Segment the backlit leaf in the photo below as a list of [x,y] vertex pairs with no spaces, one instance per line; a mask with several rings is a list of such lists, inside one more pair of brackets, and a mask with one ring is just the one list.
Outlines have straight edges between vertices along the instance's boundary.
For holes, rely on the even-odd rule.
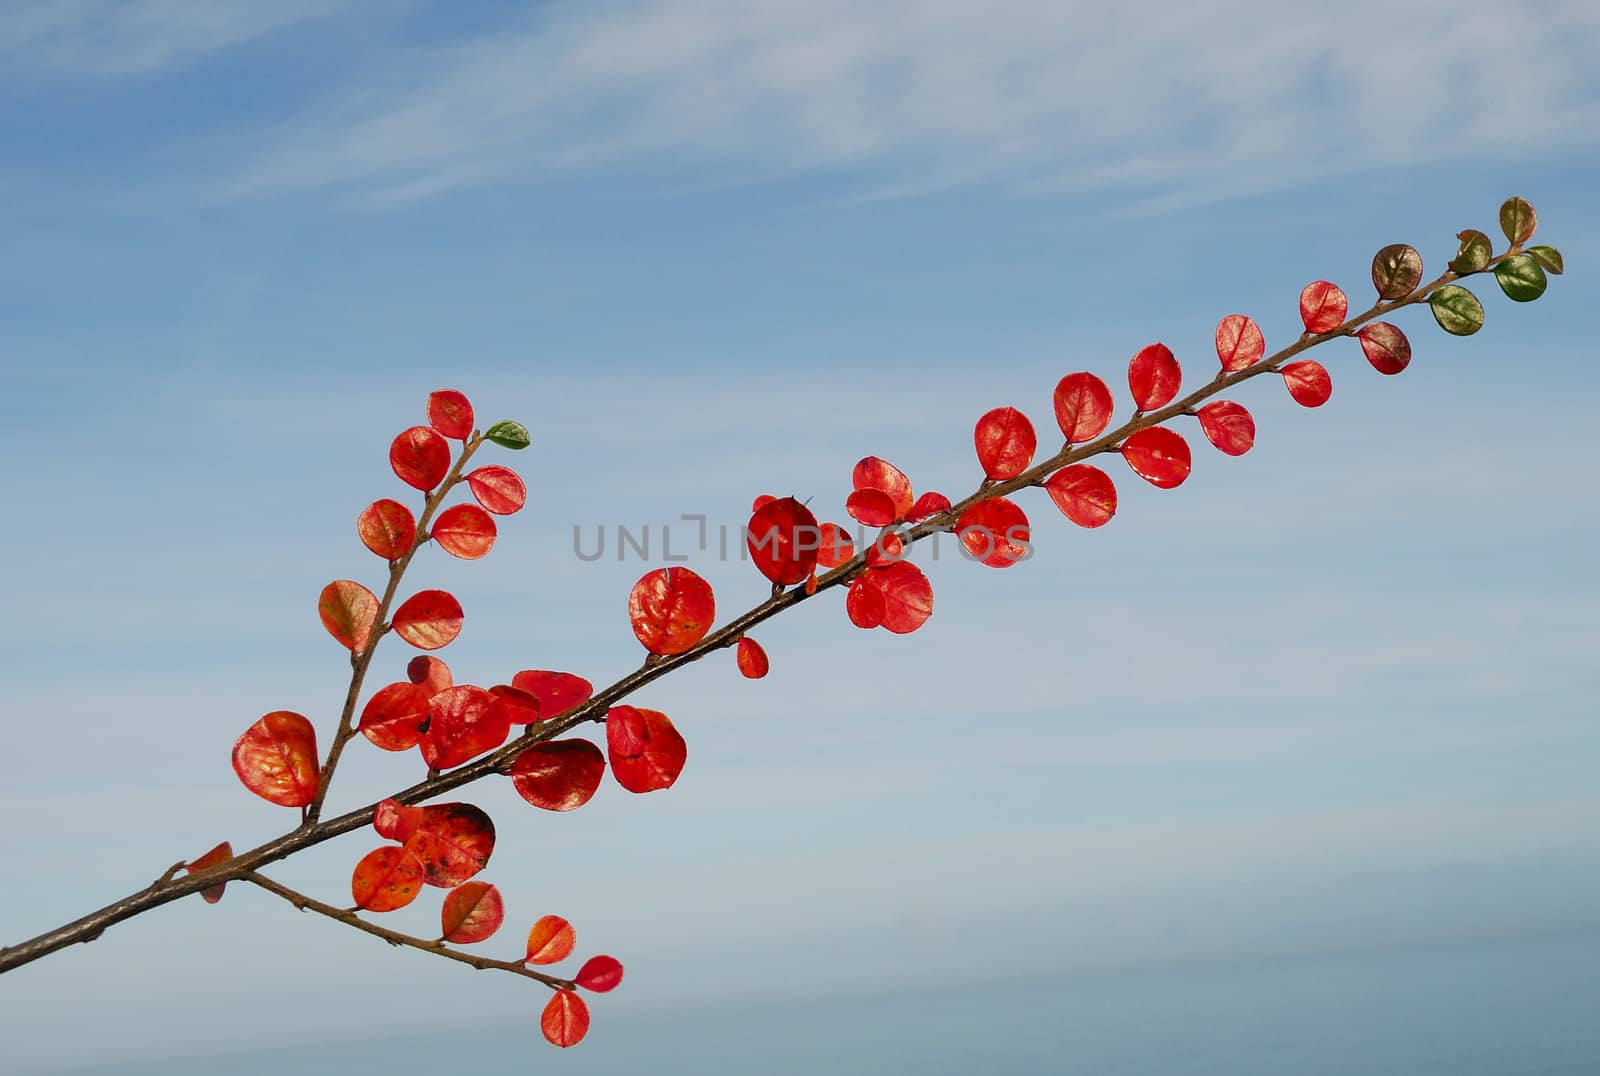
[[907,516],[907,521],[914,523],[922,522],[947,510],[951,507],[951,501],[944,495],[937,492],[930,491],[919,496]]
[[1323,334],[1336,330],[1343,322],[1348,310],[1348,300],[1342,290],[1330,282],[1319,280],[1307,285],[1302,291],[1299,302],[1301,318],[1308,334]]
[[762,574],[771,582],[785,586],[803,582],[817,565],[820,529],[814,514],[803,504],[791,496],[770,501],[754,512],[747,526],[746,541],[751,560]]
[[1297,403],[1309,408],[1319,407],[1331,397],[1331,379],[1326,369],[1319,363],[1313,360],[1301,360],[1284,365],[1280,371],[1290,395]]
[[598,789],[606,768],[605,759],[598,747],[584,739],[566,739],[538,743],[522,752],[513,763],[509,772],[516,790],[528,803],[545,810],[560,812],[573,810],[587,803]]
[[1101,527],[1114,516],[1117,505],[1117,496],[1114,484],[1108,475],[1097,467],[1085,464],[1074,464],[1056,472],[1045,482],[1045,489],[1061,512],[1074,524],[1087,528]]
[[1357,335],[1365,355],[1371,365],[1381,373],[1388,375],[1398,374],[1410,363],[1412,352],[1408,339],[1398,327],[1386,322],[1375,322],[1363,327]]
[[609,992],[621,983],[623,976],[623,967],[620,961],[608,955],[596,955],[585,962],[573,978],[576,984],[585,989],[601,993]]
[[470,881],[453,888],[446,896],[441,907],[441,940],[455,944],[471,944],[485,940],[497,932],[504,920],[503,900],[498,889],[490,883]]
[[493,547],[497,534],[497,528],[493,518],[482,508],[474,504],[457,504],[446,509],[439,514],[431,529],[431,536],[445,552],[462,559],[479,559]]
[[377,747],[390,751],[404,751],[416,746],[421,741],[423,724],[428,720],[430,695],[426,687],[406,681],[389,684],[374,694],[363,710],[358,727],[360,732]]
[[1499,211],[1499,221],[1503,232],[1512,244],[1523,244],[1535,233],[1537,225],[1537,216],[1532,206],[1521,197],[1512,197],[1503,203]]
[[737,648],[736,661],[740,672],[747,678],[758,679],[766,676],[769,670],[769,660],[766,653],[759,643],[752,639],[745,637],[740,639]]
[[898,533],[891,531],[883,531],[867,550],[866,562],[869,568],[880,568],[901,558],[904,553],[905,543]]
[[474,805],[462,802],[424,806],[422,817],[407,836],[404,847],[417,859],[423,869],[423,881],[434,886],[448,888],[458,885],[480,872],[488,863],[495,844],[495,828],[489,816]]
[[509,420],[502,420],[489,427],[484,433],[485,439],[501,447],[514,450],[524,449],[532,442],[527,430],[522,424]]
[[354,870],[351,885],[353,901],[357,908],[374,912],[392,911],[409,905],[420,894],[424,870],[416,856],[402,846],[386,845],[372,851],[361,859]]
[[956,532],[968,554],[985,565],[1000,568],[1008,567],[1027,557],[1030,534],[1028,519],[1019,505],[1005,497],[990,497],[968,507],[957,521]]
[[910,561],[902,560],[879,569],[868,570],[864,575],[872,589],[882,596],[883,606],[882,627],[895,634],[907,634],[921,627],[931,616],[933,609],[933,594],[931,585],[923,572]]
[[1124,443],[1121,451],[1124,458],[1134,472],[1158,488],[1169,489],[1179,486],[1189,475],[1191,468],[1191,454],[1187,442],[1176,431],[1157,426],[1144,429],[1130,436]]
[[1528,254],[1524,253],[1507,258],[1495,266],[1494,275],[1503,292],[1515,302],[1532,302],[1543,294],[1547,286],[1547,278],[1544,271],[1536,260]]
[[675,566],[648,571],[633,587],[628,602],[630,623],[637,638],[650,653],[661,655],[677,654],[689,650],[705,636],[714,621],[715,605],[712,588],[704,579],[687,568]]
[[415,426],[404,431],[392,441],[389,455],[392,468],[397,476],[408,485],[423,491],[431,491],[448,475],[451,463],[451,451],[445,438],[436,430],[429,426]]
[[510,731],[510,714],[491,692],[477,686],[459,685],[446,690],[433,697],[428,706],[428,726],[420,741],[422,757],[430,768],[440,770],[453,768],[505,743]]
[[358,516],[358,533],[364,545],[372,552],[387,560],[397,560],[409,551],[415,539],[415,518],[408,507],[391,499],[382,499],[372,503]]
[[1458,233],[1459,246],[1457,255],[1449,263],[1450,270],[1462,276],[1481,271],[1486,268],[1492,257],[1492,242],[1485,233],[1469,228]]
[[1199,409],[1198,414],[1202,429],[1208,439],[1219,451],[1232,456],[1242,455],[1252,447],[1256,430],[1253,419],[1248,410],[1241,405],[1231,401],[1216,401]]
[[374,809],[373,828],[382,837],[404,843],[421,823],[426,813],[422,807],[404,805],[391,797],[380,802]]
[[1381,249],[1374,257],[1371,269],[1372,280],[1380,299],[1393,300],[1405,297],[1415,290],[1420,283],[1423,271],[1423,262],[1419,252],[1409,244],[1392,244]]
[[870,573],[864,573],[853,580],[847,593],[846,604],[847,615],[853,624],[865,630],[881,626],[886,612],[886,603],[883,593],[867,577]]
[[[233,856],[230,842],[223,841],[195,860],[185,864],[186,873],[192,874],[231,860]],[[222,898],[227,882],[222,882],[200,891],[202,898],[206,903],[215,904]]]
[[456,390],[442,389],[429,394],[426,411],[430,425],[445,437],[465,441],[472,433],[474,418],[472,406],[465,395]]
[[492,685],[488,690],[499,702],[504,709],[511,724],[533,724],[542,719],[543,711],[538,698],[527,692],[509,685]]
[[435,657],[424,654],[413,657],[407,666],[407,676],[410,681],[423,687],[426,691],[429,698],[452,686],[453,682],[452,675],[446,663]]
[[456,638],[462,628],[463,614],[459,602],[448,592],[441,590],[424,590],[416,593],[397,609],[392,618],[393,629],[409,644],[423,650],[434,650],[444,647]]
[[509,467],[494,464],[480,467],[469,473],[467,479],[471,492],[484,509],[496,515],[507,515],[515,513],[526,504],[526,487],[519,475]]
[[[888,522],[898,522],[905,518],[914,503],[911,483],[905,474],[893,465],[877,457],[865,457],[856,464],[852,472],[853,490],[877,490],[887,495],[893,504],[894,518]],[[869,523],[865,520],[860,520],[868,525],[881,525]]]
[[1181,369],[1171,350],[1160,342],[1142,348],[1130,362],[1128,372],[1129,385],[1137,410],[1148,411],[1163,407],[1175,398],[1181,385]]
[[563,1048],[575,1045],[583,1039],[590,1025],[590,1016],[586,1003],[575,991],[561,990],[554,993],[541,1014],[541,1031],[549,1042]]
[[630,792],[642,793],[669,788],[675,781],[686,763],[686,744],[667,716],[659,711],[618,705],[610,710],[606,721],[608,757],[612,772],[618,783]]
[[824,568],[833,568],[850,560],[854,555],[854,544],[850,533],[838,524],[826,523],[821,525],[819,539],[818,561]]
[[1003,480],[1015,477],[1027,469],[1037,446],[1036,434],[1030,420],[1020,411],[1010,406],[991,410],[982,416],[976,425],[974,437],[978,459],[986,477],[993,480]]
[[1261,359],[1265,352],[1265,341],[1261,330],[1254,320],[1244,315],[1235,314],[1224,317],[1218,324],[1215,335],[1215,346],[1223,371],[1233,372],[1247,368]]
[[866,526],[880,527],[893,524],[899,519],[894,500],[888,493],[874,489],[860,489],[852,492],[846,499],[846,511],[850,516]]
[[318,606],[319,616],[324,627],[339,643],[353,652],[363,652],[367,646],[377,622],[379,603],[374,594],[362,584],[349,580],[337,580],[326,585],[319,595]]
[[1526,253],[1535,260],[1537,264],[1551,274],[1560,275],[1564,273],[1564,259],[1558,249],[1547,245],[1535,245],[1527,248]]
[[1101,435],[1108,425],[1114,409],[1113,395],[1103,381],[1092,373],[1078,372],[1063,377],[1055,389],[1053,400],[1057,421],[1068,443],[1079,443],[1093,440]]
[[528,935],[525,962],[536,965],[548,965],[558,963],[570,955],[575,945],[575,932],[566,918],[553,915],[545,915],[535,922]]
[[275,711],[265,715],[247,729],[237,740],[232,751],[233,768],[245,786],[260,797],[280,806],[302,807],[311,803],[315,796],[319,778],[319,758],[314,727],[302,714],[286,711]]
[[1459,336],[1471,335],[1479,330],[1484,322],[1484,313],[1482,305],[1473,293],[1463,287],[1451,284],[1440,287],[1429,296],[1429,305],[1437,323],[1448,333]]
[[522,670],[513,677],[511,685],[539,699],[541,718],[545,720],[561,716],[587,701],[592,695],[594,686],[587,680],[572,673],[543,670]]

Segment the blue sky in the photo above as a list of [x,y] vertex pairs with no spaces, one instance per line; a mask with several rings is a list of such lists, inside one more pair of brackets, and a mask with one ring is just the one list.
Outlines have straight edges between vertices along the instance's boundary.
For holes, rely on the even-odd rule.
[[[1589,310],[1600,20],[1587,4],[1547,4],[1536,21],[1490,3],[1350,4],[1312,15],[1257,2],[1135,10],[1082,4],[816,3],[389,4],[19,0],[0,15],[0,438],[9,467],[3,723],[0,924],[14,941],[101,905],[225,837],[247,847],[289,821],[239,787],[226,762],[235,736],[264,711],[295,708],[330,728],[346,665],[315,622],[315,594],[329,578],[379,578],[352,525],[371,498],[401,495],[385,447],[443,384],[532,429],[535,447],[516,457],[534,498],[482,563],[421,555],[414,580],[459,594],[468,628],[444,655],[461,680],[492,683],[523,667],[567,668],[606,683],[638,663],[623,604],[644,563],[576,560],[572,527],[665,524],[691,512],[737,527],[755,493],[794,492],[840,518],[852,462],[875,452],[954,497],[977,483],[969,431],[983,410],[1010,403],[1050,430],[1049,392],[1061,374],[1089,368],[1120,389],[1126,358],[1159,338],[1196,378],[1210,377],[1215,320],[1249,312],[1275,348],[1295,338],[1300,286],[1326,276],[1366,305],[1371,252],[1407,240],[1435,271],[1510,193],[1529,197],[1572,269],[1529,307],[1479,285],[1489,321],[1478,337],[1447,338],[1422,311],[1401,316],[1417,357],[1401,377],[1379,378],[1352,346],[1326,348],[1334,399],[1308,412],[1263,378],[1240,393],[1260,426],[1256,450],[1233,461],[1197,442],[1194,476],[1173,493],[1147,488],[1113,460],[1123,508],[1104,531],[1080,532],[1032,496],[1038,556],[1003,574],[949,556],[930,566],[938,611],[914,637],[856,632],[830,597],[763,628],[774,672],[756,684],[711,659],[638,697],[672,715],[690,742],[690,765],[673,791],[634,798],[612,785],[571,817],[533,812],[502,787],[471,790],[501,826],[489,879],[508,894],[507,948],[545,911],[573,919],[581,948],[623,958],[629,981],[596,1006],[595,1035],[623,1034],[628,1012],[976,981],[1594,929],[1599,892],[1597,509],[1587,443],[1597,376]],[[80,1063],[364,1034],[399,985],[443,1002],[437,1026],[533,1025],[539,999],[516,984],[403,954],[239,888],[216,907],[174,905],[0,981],[0,1030],[27,1069]],[[277,869],[283,880],[337,901],[374,836],[349,838]],[[352,806],[414,779],[416,762],[357,747],[334,794]],[[727,613],[757,603],[765,584],[749,566],[696,559]],[[426,899],[389,919],[423,932],[437,908]],[[405,653],[379,656],[375,685],[397,677]]]

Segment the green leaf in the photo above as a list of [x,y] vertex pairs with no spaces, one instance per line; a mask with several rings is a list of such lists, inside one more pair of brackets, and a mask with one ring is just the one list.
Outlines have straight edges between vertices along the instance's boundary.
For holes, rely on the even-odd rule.
[[1458,285],[1445,285],[1433,292],[1429,299],[1430,307],[1440,327],[1453,335],[1464,336],[1473,334],[1483,326],[1484,312],[1480,302],[1473,293]]
[[484,438],[495,444],[508,449],[518,450],[528,447],[531,441],[528,431],[522,424],[509,420],[502,420],[489,427],[484,434]]
[[1457,233],[1460,244],[1457,256],[1449,263],[1449,269],[1462,276],[1481,271],[1488,265],[1492,255],[1492,244],[1488,236],[1480,231],[1470,229]]
[[1501,288],[1508,297],[1517,302],[1530,302],[1542,295],[1547,288],[1547,278],[1544,271],[1530,255],[1524,253],[1507,258],[1495,267],[1494,274]]
[[1420,282],[1423,270],[1422,258],[1416,249],[1406,244],[1392,244],[1380,250],[1374,257],[1371,269],[1373,283],[1381,299],[1394,300],[1410,294]]
[[1541,267],[1548,272],[1560,276],[1564,271],[1564,260],[1558,249],[1544,244],[1528,247],[1526,252]]
[[1537,225],[1537,216],[1532,206],[1522,198],[1513,197],[1504,202],[1499,211],[1499,219],[1503,232],[1512,244],[1522,244],[1533,235]]

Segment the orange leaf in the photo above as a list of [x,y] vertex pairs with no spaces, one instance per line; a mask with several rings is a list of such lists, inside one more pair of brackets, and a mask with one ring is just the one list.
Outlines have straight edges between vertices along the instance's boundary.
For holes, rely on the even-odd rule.
[[421,650],[435,650],[447,645],[456,638],[462,628],[463,616],[461,606],[455,597],[444,590],[423,590],[413,595],[396,610],[392,618],[393,629],[406,641]]
[[416,529],[415,518],[408,507],[391,499],[382,499],[372,503],[358,516],[358,533],[364,545],[375,554],[392,561],[404,556],[414,543]]
[[510,733],[510,711],[490,692],[477,686],[459,685],[441,692],[430,700],[428,708],[428,726],[420,741],[421,755],[430,768],[439,770],[454,768],[504,744]]
[[421,816],[405,839],[404,848],[419,861],[426,884],[441,887],[453,887],[473,877],[487,865],[495,844],[495,828],[489,816],[478,807],[463,802],[423,806]]
[[[233,858],[230,841],[223,841],[195,860],[185,864],[185,871],[190,874],[210,868]],[[204,902],[215,904],[222,898],[225,889],[226,881],[209,887],[200,892]]]
[[745,637],[740,639],[737,647],[736,662],[741,673],[747,678],[758,679],[766,676],[769,670],[769,658],[759,643],[752,639]]
[[509,772],[516,790],[527,802],[542,809],[558,812],[570,811],[582,806],[592,798],[599,786],[606,768],[605,757],[593,743],[582,739],[568,739],[538,743],[522,752],[513,763]]
[[583,1039],[589,1028],[590,1016],[586,1003],[575,991],[561,990],[553,995],[541,1014],[541,1031],[550,1043],[563,1048],[573,1046]]
[[381,801],[374,810],[373,828],[382,837],[404,843],[422,822],[426,814],[425,809],[421,807],[403,805],[392,798]]
[[537,965],[548,965],[558,963],[568,957],[575,946],[575,933],[569,922],[560,916],[545,915],[534,924],[528,936],[525,962]]
[[387,845],[371,851],[359,861],[352,875],[352,897],[357,908],[377,912],[396,910],[409,904],[418,896],[423,878],[423,866],[414,855],[401,846]]
[[629,596],[630,622],[637,637],[649,652],[660,655],[671,655],[689,650],[705,636],[714,620],[715,604],[712,589],[704,579],[687,568],[669,567],[650,571],[636,583]]
[[319,762],[314,728],[305,716],[287,711],[276,711],[264,715],[238,738],[232,751],[232,764],[241,781],[254,793],[274,804],[291,807],[302,807],[312,803],[318,786]]
[[502,898],[497,888],[489,883],[469,881],[451,890],[446,896],[441,909],[442,940],[457,944],[469,944],[482,941],[493,935],[503,923],[504,915]]
[[426,687],[409,682],[398,682],[385,686],[373,695],[363,710],[358,727],[360,732],[377,747],[390,751],[404,751],[416,746],[422,738],[422,726],[428,720],[429,696]]
[[367,646],[376,625],[379,603],[374,594],[362,584],[348,580],[337,580],[326,585],[319,595],[318,610],[323,626],[343,646],[355,653],[363,652]]
[[430,699],[441,691],[452,686],[453,680],[450,670],[445,662],[430,655],[419,655],[411,659],[407,666],[407,677],[411,682],[424,688]]
[[612,772],[618,783],[630,792],[642,793],[669,788],[675,781],[686,763],[686,744],[667,716],[659,711],[629,706],[618,706],[609,710],[606,723],[608,755]]

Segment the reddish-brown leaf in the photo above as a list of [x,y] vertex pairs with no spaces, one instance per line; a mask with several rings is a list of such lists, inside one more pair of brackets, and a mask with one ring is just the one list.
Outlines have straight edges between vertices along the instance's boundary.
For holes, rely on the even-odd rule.
[[1188,444],[1181,435],[1164,427],[1157,426],[1142,430],[1130,436],[1123,444],[1122,455],[1134,472],[1158,488],[1169,489],[1177,487],[1188,477],[1191,469],[1191,454]]
[[364,545],[372,552],[387,560],[397,560],[409,551],[415,539],[415,518],[408,507],[391,499],[382,499],[372,503],[358,516],[358,533]]
[[439,659],[430,655],[417,655],[407,664],[407,676],[410,681],[423,687],[427,692],[429,698],[452,686],[452,675],[446,663]]
[[1117,505],[1117,494],[1111,478],[1097,467],[1085,464],[1077,464],[1066,467],[1052,475],[1045,483],[1045,488],[1053,501],[1065,516],[1076,525],[1087,528],[1096,528],[1104,525],[1114,516]]
[[424,870],[417,857],[405,848],[397,845],[386,845],[373,850],[361,859],[354,870],[351,884],[353,901],[357,908],[375,912],[392,911],[409,905],[420,893]]
[[924,521],[947,510],[951,507],[951,503],[947,496],[940,493],[930,491],[918,497],[907,517],[908,522],[916,523]]
[[1181,369],[1171,350],[1161,343],[1154,343],[1140,350],[1130,362],[1128,373],[1129,386],[1138,411],[1150,411],[1163,407],[1175,398],[1181,385]]
[[423,814],[406,838],[405,847],[421,864],[425,881],[430,885],[447,888],[458,885],[474,876],[487,865],[495,844],[495,828],[489,816],[476,806],[464,803],[448,803],[422,807]]
[[421,807],[403,805],[393,799],[385,799],[378,804],[374,811],[373,827],[378,834],[387,839],[405,842],[425,818],[426,811]]
[[653,570],[642,577],[634,586],[629,597],[629,618],[636,636],[650,653],[661,655],[677,654],[689,650],[704,637],[714,621],[715,605],[712,588],[703,578],[687,568],[677,566]]
[[575,931],[565,918],[554,915],[545,915],[535,922],[528,935],[525,962],[536,965],[548,965],[558,963],[570,955],[575,945]]
[[570,711],[587,701],[592,696],[593,686],[588,680],[570,673],[541,670],[522,670],[513,677],[512,685],[538,699],[543,720],[557,717]]
[[1320,280],[1307,285],[1301,293],[1299,303],[1302,320],[1307,333],[1320,334],[1331,332],[1342,324],[1348,311],[1348,301],[1344,292],[1331,282]]
[[232,764],[241,781],[254,793],[274,804],[290,807],[302,807],[311,803],[315,796],[319,777],[319,759],[314,728],[308,719],[296,712],[276,711],[265,715],[247,729],[236,741],[232,754]]
[[1242,405],[1229,401],[1216,401],[1200,408],[1197,415],[1206,437],[1217,449],[1228,455],[1239,456],[1248,451],[1253,445],[1256,429],[1252,416]]
[[420,741],[422,757],[430,768],[440,770],[453,768],[503,744],[509,736],[511,720],[509,711],[491,692],[475,686],[461,685],[446,690],[433,697],[428,706],[428,726]]
[[999,568],[1008,567],[1027,557],[1030,532],[1028,519],[1020,506],[1005,497],[990,497],[967,508],[956,523],[956,531],[964,547],[971,556],[986,565]]
[[802,582],[817,565],[820,530],[815,516],[804,504],[792,497],[771,500],[754,512],[747,526],[746,541],[751,560],[769,581],[784,586]]
[[361,733],[377,747],[390,751],[404,751],[416,746],[422,738],[422,727],[429,717],[429,695],[427,687],[407,681],[389,684],[374,694],[363,710],[358,727]]
[[423,491],[430,491],[446,477],[450,469],[451,453],[447,441],[437,430],[428,426],[415,426],[404,431],[392,442],[389,455],[392,468],[397,476],[408,485]]
[[430,426],[446,437],[464,441],[471,435],[474,422],[473,408],[465,395],[456,390],[442,389],[429,394],[426,410]]
[[1382,374],[1391,375],[1398,374],[1406,368],[1411,360],[1412,350],[1407,337],[1398,327],[1386,322],[1374,322],[1363,327],[1357,334],[1364,353],[1370,364]]
[[456,638],[462,627],[463,613],[459,602],[449,592],[441,590],[424,590],[416,593],[396,610],[392,618],[393,629],[407,642],[421,650],[434,650],[444,647]]
[[1286,364],[1280,371],[1290,394],[1297,403],[1307,407],[1320,407],[1331,397],[1331,379],[1326,369],[1314,360],[1302,360]]
[[[897,522],[904,519],[913,506],[912,486],[906,475],[893,465],[880,458],[868,456],[862,459],[853,467],[852,482],[854,491],[877,490],[887,495],[893,506],[893,518],[888,522]],[[862,522],[868,525],[882,525],[870,523],[863,518]]]
[[441,907],[441,940],[456,944],[471,944],[485,940],[497,932],[504,920],[503,900],[498,889],[490,883],[470,881],[453,888],[446,896]]
[[456,504],[439,513],[431,529],[431,536],[445,552],[462,559],[479,559],[494,546],[498,530],[492,516],[476,504]]
[[604,993],[612,990],[621,983],[623,976],[623,965],[613,957],[604,954],[592,957],[582,965],[572,980],[580,987],[595,992]]
[[510,724],[534,724],[541,719],[543,712],[538,698],[527,692],[510,685],[494,685],[488,689],[497,699],[506,711]]
[[1244,315],[1234,314],[1224,317],[1218,324],[1215,336],[1216,351],[1223,370],[1233,372],[1247,368],[1261,359],[1265,351],[1264,335],[1255,321]]
[[674,783],[686,762],[686,744],[667,716],[659,711],[618,705],[609,711],[606,724],[608,753],[611,770],[618,783],[630,792],[641,793],[668,788]]
[[471,492],[484,509],[496,515],[510,515],[521,509],[526,504],[526,487],[519,475],[509,467],[497,464],[480,467],[466,475]]
[[[223,841],[195,860],[185,864],[186,873],[196,873],[232,859],[231,842]],[[200,891],[202,898],[206,903],[215,904],[222,898],[227,882],[222,882]]]
[[974,435],[977,456],[986,477],[993,480],[1006,480],[1022,473],[1030,464],[1037,445],[1035,430],[1025,414],[1013,407],[995,408],[983,415],[976,424]]
[[847,615],[853,624],[865,630],[882,626],[886,610],[886,603],[883,593],[867,577],[873,573],[867,572],[856,578],[852,583],[847,593],[846,604]]
[[325,586],[319,595],[318,610],[323,627],[342,645],[356,653],[364,651],[368,644],[377,621],[379,601],[371,591],[359,583],[348,580],[337,580]]
[[887,526],[899,521],[894,500],[888,493],[874,489],[860,489],[852,492],[847,498],[845,507],[848,514],[859,522],[867,526]]
[[892,633],[907,634],[921,627],[931,616],[933,609],[933,595],[931,585],[922,571],[909,561],[903,560],[883,568],[870,570],[864,574],[870,585],[881,597],[883,604],[881,626]]
[[736,660],[739,671],[747,678],[758,679],[766,676],[769,670],[769,660],[765,651],[758,642],[748,637],[744,637],[739,640],[736,650]]
[[1057,385],[1054,395],[1054,408],[1058,423],[1068,443],[1079,443],[1094,440],[1106,429],[1114,410],[1113,396],[1103,381],[1092,373],[1079,372],[1066,375]]
[[819,539],[818,563],[825,568],[833,568],[851,559],[854,555],[854,544],[850,533],[842,526],[832,523],[821,524]]
[[540,742],[522,752],[513,763],[509,772],[516,790],[528,803],[545,810],[560,812],[573,810],[586,804],[597,791],[606,768],[605,759],[598,747],[583,738]]
[[541,1031],[549,1042],[559,1047],[571,1047],[581,1041],[589,1030],[590,1016],[586,1003],[575,991],[559,990],[552,995],[541,1015]]

